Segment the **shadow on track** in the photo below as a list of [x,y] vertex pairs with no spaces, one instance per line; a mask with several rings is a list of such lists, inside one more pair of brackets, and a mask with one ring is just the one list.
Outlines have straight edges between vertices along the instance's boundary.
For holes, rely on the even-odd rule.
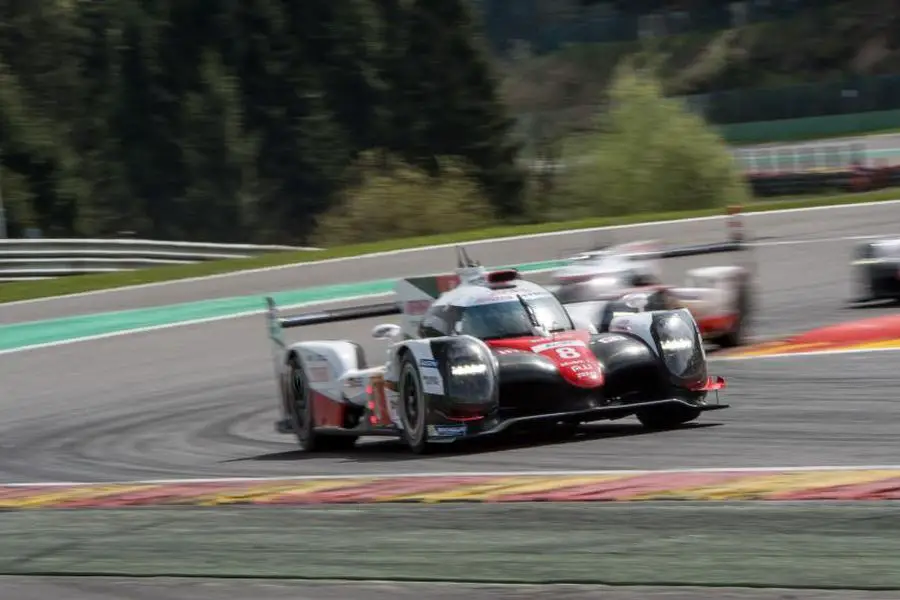
[[[298,450],[290,450],[221,461],[225,463],[255,461],[298,461],[321,458],[339,458],[349,462],[367,463],[378,462],[395,462],[427,459],[450,455],[461,456],[584,442],[647,435],[658,435],[666,433],[649,430],[637,423],[626,423],[611,425],[603,423],[583,424],[573,436],[557,430],[532,433],[508,434],[462,441],[448,444],[435,444],[428,455],[413,455],[399,439],[378,440],[358,444],[354,449],[344,452],[318,452],[308,453]],[[721,426],[721,423],[690,423],[672,431],[703,429]]]

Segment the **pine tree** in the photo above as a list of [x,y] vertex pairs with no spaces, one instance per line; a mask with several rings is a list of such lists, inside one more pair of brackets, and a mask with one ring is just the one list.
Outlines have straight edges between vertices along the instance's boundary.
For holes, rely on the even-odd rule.
[[416,163],[436,168],[435,155],[461,156],[474,165],[475,174],[501,216],[512,216],[521,213],[524,176],[517,164],[518,148],[511,140],[513,121],[508,117],[502,104],[486,53],[480,42],[480,33],[465,0],[412,0],[404,25],[406,32],[405,63],[394,93],[402,99],[397,103],[405,113],[409,144],[405,151],[408,158]]
[[302,242],[315,228],[315,216],[328,208],[340,186],[342,173],[351,158],[349,145],[330,109],[322,81],[311,59],[296,36],[297,28],[286,9],[294,4],[285,0],[243,0],[232,4],[223,19],[223,50],[226,64],[232,67],[239,82],[247,132],[256,138],[258,144],[255,166],[259,179],[260,213],[268,219],[260,224],[261,234],[271,241]]

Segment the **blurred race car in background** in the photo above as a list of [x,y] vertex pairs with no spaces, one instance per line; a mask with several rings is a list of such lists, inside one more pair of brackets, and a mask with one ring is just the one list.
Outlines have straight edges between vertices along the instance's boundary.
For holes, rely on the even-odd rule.
[[852,301],[857,303],[881,300],[900,300],[900,238],[860,242],[855,248],[854,259],[851,264],[854,271],[854,279],[858,294]]
[[659,241],[643,241],[626,243],[581,253],[571,257],[569,264],[553,272],[549,286],[573,317],[591,322],[601,332],[606,330],[615,315],[640,310],[670,310],[684,307],[691,312],[700,327],[704,341],[723,347],[733,347],[743,344],[747,327],[753,311],[754,289],[751,266],[742,265],[708,266],[688,269],[683,287],[664,284],[659,259],[744,250],[748,248],[741,238],[720,243],[663,250]]

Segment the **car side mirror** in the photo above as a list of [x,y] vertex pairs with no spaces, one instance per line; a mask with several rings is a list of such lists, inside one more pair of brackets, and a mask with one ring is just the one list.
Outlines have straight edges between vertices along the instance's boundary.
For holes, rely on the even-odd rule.
[[374,327],[372,331],[372,337],[376,339],[391,339],[397,336],[401,331],[401,327],[395,324],[379,324]]

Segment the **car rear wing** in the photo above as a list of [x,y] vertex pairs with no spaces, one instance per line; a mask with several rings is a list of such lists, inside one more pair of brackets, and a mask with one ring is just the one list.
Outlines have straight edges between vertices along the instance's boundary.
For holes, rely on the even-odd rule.
[[746,237],[743,222],[741,206],[729,206],[726,211],[727,240],[722,242],[689,246],[669,249],[661,252],[659,258],[673,258],[698,255],[748,250],[753,247],[746,242]]
[[408,336],[413,336],[426,311],[441,294],[457,286],[461,281],[459,275],[450,273],[437,275],[404,278],[397,281],[394,288],[395,300],[379,303],[338,308],[291,315],[282,315],[273,297],[266,297],[266,316],[269,339],[281,351],[286,350],[283,329],[326,324],[371,318],[401,315],[402,319],[401,329]]
[[598,241],[588,250],[577,250],[569,252],[570,257],[594,252],[607,251],[621,252],[623,255],[636,256],[647,259],[662,259],[741,251],[751,249],[751,245],[747,243],[742,214],[743,206],[734,205],[727,207],[725,216],[727,231],[727,236],[725,240],[718,242],[669,248],[663,249],[661,244],[658,240],[621,243],[623,244]]
[[457,247],[458,262],[456,271],[452,273],[410,277],[399,279],[394,286],[395,300],[388,302],[339,308],[286,316],[281,316],[273,297],[266,297],[267,310],[266,315],[269,337],[277,349],[286,350],[283,334],[283,329],[386,316],[402,315],[402,331],[408,338],[413,336],[426,311],[439,296],[464,282],[476,281],[488,272],[480,264],[470,258],[464,248]]
[[281,316],[273,297],[266,297],[267,310],[266,317],[270,340],[279,347],[286,348],[283,339],[283,329],[331,323],[367,318],[400,314],[402,310],[400,304],[394,301],[361,306],[354,306],[293,315]]
[[266,320],[269,340],[272,344],[272,357],[277,377],[283,363],[288,346],[284,338],[284,329],[354,320],[359,319],[401,314],[401,306],[396,302],[380,303],[362,306],[347,307],[293,315],[282,316],[273,297],[266,297]]

